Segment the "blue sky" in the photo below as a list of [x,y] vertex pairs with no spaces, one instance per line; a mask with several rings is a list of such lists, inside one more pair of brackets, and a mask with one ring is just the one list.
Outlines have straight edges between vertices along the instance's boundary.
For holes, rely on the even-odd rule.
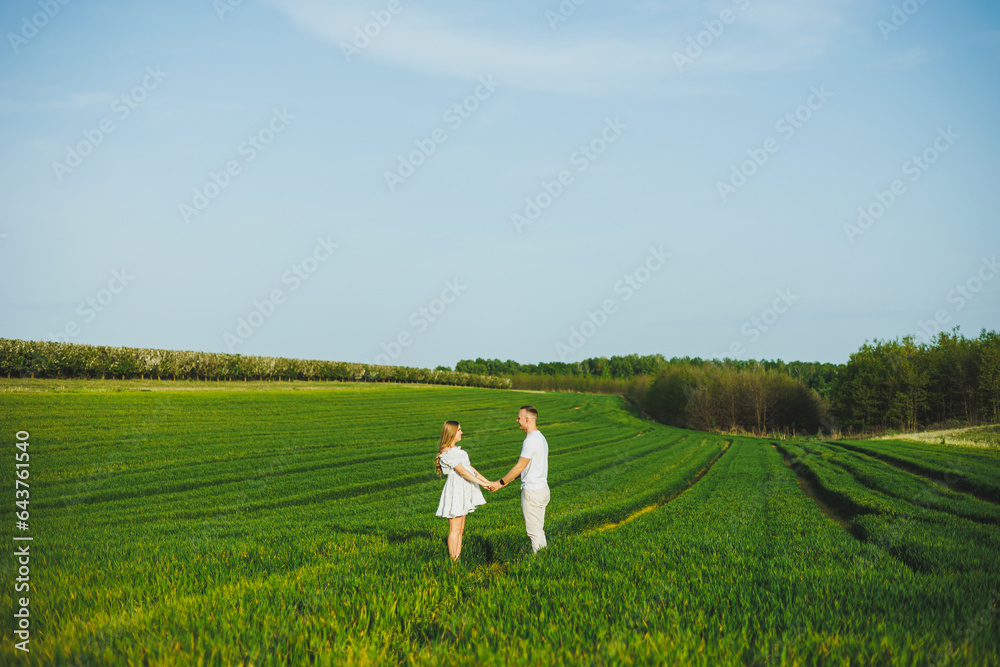
[[168,2],[4,2],[0,77],[0,337],[429,366],[482,356],[531,363],[630,353],[842,362],[865,341],[958,327],[969,337],[1000,325],[998,157],[1000,153],[1000,6],[993,2],[795,2],[788,0],[598,2],[319,2],[315,0],[208,0]]

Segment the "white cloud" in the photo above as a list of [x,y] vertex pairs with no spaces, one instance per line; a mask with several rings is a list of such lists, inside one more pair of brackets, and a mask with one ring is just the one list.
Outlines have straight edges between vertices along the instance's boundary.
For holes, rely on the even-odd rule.
[[[529,14],[497,16],[497,6],[478,3],[464,4],[462,13],[433,13],[424,6],[401,0],[402,9],[356,58],[368,58],[428,73],[473,79],[489,73],[510,86],[557,92],[600,93],[622,89],[674,93],[704,92],[691,78],[712,74],[754,71],[772,71],[795,67],[824,53],[831,35],[839,28],[842,19],[832,10],[833,2],[804,5],[788,0],[758,0],[739,10],[745,0],[715,3],[692,11],[691,4],[615,6],[615,17],[600,16],[597,10],[586,16],[575,15],[555,34],[550,30],[543,13],[558,6],[558,2],[537,7]],[[356,29],[373,20],[370,12],[385,8],[384,3],[362,5],[304,0],[265,0],[287,15],[300,30],[326,41],[339,51],[342,44],[352,42]],[[735,17],[689,69],[679,72],[672,55],[685,47],[688,38],[705,29],[703,22],[716,20],[724,8],[730,8]],[[649,16],[653,9],[661,11],[660,16]]]

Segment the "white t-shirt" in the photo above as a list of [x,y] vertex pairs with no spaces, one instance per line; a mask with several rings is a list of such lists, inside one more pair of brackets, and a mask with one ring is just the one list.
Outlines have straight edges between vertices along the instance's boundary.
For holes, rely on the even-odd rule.
[[548,456],[548,446],[546,440],[540,431],[536,430],[529,434],[524,439],[520,456],[531,460],[521,473],[521,489],[534,490],[547,488]]

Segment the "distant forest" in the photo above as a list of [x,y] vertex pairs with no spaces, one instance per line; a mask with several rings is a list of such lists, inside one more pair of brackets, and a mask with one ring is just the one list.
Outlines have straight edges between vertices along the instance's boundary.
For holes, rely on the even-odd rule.
[[910,338],[866,343],[843,364],[772,360],[706,360],[698,358],[629,355],[587,359],[577,363],[556,362],[533,364],[481,359],[459,361],[454,371],[441,366],[434,370],[344,362],[0,339],[0,373],[10,378],[124,378],[211,381],[323,381],[406,382],[485,387],[620,394],[639,410],[663,423],[712,432],[767,434],[782,433],[865,434],[1000,422],[1000,332],[982,330],[978,338],[964,338],[957,328],[924,344]]
[[854,429],[897,429],[914,430],[937,424],[946,425],[950,422],[971,424],[1000,422],[1000,333],[983,330],[977,339],[965,339],[956,331],[939,334],[933,345],[918,344],[910,337],[895,341],[878,341],[861,347],[838,374],[830,397],[832,412],[843,425]]
[[512,385],[508,378],[472,376],[458,372],[356,363],[219,353],[89,345],[44,341],[28,341],[0,338],[0,373],[9,378],[34,378],[137,379],[213,381],[316,381],[373,382],[440,384],[506,389]]
[[808,387],[817,391],[821,396],[828,398],[837,371],[844,366],[829,363],[770,360],[706,360],[696,357],[675,357],[668,360],[661,355],[628,355],[587,359],[577,363],[556,362],[533,364],[521,364],[514,361],[487,360],[481,359],[460,361],[456,366],[455,371],[481,375],[564,377],[584,377],[608,380],[627,380],[640,376],[656,375],[666,368],[680,366],[703,367],[706,363],[738,371],[752,369],[781,372],[801,381]]
[[938,425],[1000,423],[1000,333],[983,330],[978,338],[966,339],[956,330],[941,334],[929,344],[915,342],[913,338],[866,343],[843,364],[773,360],[707,360],[699,358],[628,355],[587,359],[576,363],[555,362],[534,364],[482,359],[460,361],[454,370],[468,374],[509,377],[515,389],[578,391],[622,394],[655,419],[669,424],[709,431],[768,433],[777,432],[836,433],[842,429],[854,433],[871,433],[889,430],[916,430]]

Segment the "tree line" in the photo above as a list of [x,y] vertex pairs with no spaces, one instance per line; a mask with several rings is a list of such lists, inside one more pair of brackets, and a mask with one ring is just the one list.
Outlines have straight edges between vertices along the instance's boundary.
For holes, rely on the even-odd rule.
[[133,378],[203,380],[313,380],[369,382],[408,382],[465,386],[620,394],[661,423],[707,431],[767,433],[837,431],[871,433],[893,429],[914,431],[936,425],[1000,423],[1000,333],[982,330],[978,338],[966,339],[957,328],[924,344],[910,338],[866,343],[843,364],[773,360],[706,360],[699,358],[631,355],[593,358],[574,363],[556,362],[532,364],[482,359],[459,361],[454,371],[442,365],[433,370],[369,364],[227,354],[0,339],[0,373],[10,377],[67,378]]
[[489,360],[481,358],[474,360],[461,360],[456,364],[455,371],[479,374],[515,376],[588,377],[619,380],[641,375],[654,374],[666,361],[662,355],[641,356],[637,355],[594,358],[575,363],[559,362],[544,362],[537,364],[521,364],[512,360],[502,361],[498,359]]
[[447,370],[434,370],[393,366],[233,354],[85,345],[70,343],[0,339],[0,374],[18,378],[89,378],[227,381],[290,381],[294,380],[421,383],[505,389],[511,387],[511,379],[504,377],[489,377]]
[[[590,358],[575,363],[559,362],[546,362],[535,364],[521,364],[512,360],[487,359],[463,360],[456,364],[455,371],[486,375],[500,375],[519,378],[515,383],[515,389],[520,382],[529,382],[534,386],[521,388],[543,388],[547,383],[527,380],[531,377],[554,377],[599,378],[603,380],[625,380],[642,376],[654,376],[667,367],[681,366],[700,367],[707,363],[735,370],[759,369],[779,371],[799,380],[824,397],[829,397],[833,381],[841,365],[828,363],[773,360],[707,360],[697,357],[675,357],[668,360],[662,355],[644,355],[632,355]],[[548,385],[557,390],[566,383],[554,382]]]
[[623,395],[644,412],[662,423],[705,431],[769,433],[779,431],[816,433],[822,428],[833,429],[826,398],[839,367],[834,364],[774,361],[706,360],[695,357],[675,357],[668,360],[663,355],[595,357],[574,363],[558,362],[529,364],[493,359],[462,360],[455,366],[458,371],[508,376],[514,389],[608,393]]
[[830,418],[827,400],[800,379],[780,370],[762,366],[732,366],[710,362],[698,364],[675,364],[662,369],[639,399],[644,411],[657,420],[667,424],[709,432],[749,432],[757,434],[780,432],[817,434],[824,429],[830,434],[837,429]]
[[847,428],[863,431],[892,429],[915,430],[935,425],[993,423],[1000,422],[1000,333],[983,329],[977,339],[966,339],[957,328],[950,333],[942,332],[930,343],[916,343],[912,337],[868,343],[850,357],[834,384],[831,400],[833,416]]
[[624,395],[646,412],[663,423],[706,431],[790,432],[833,433],[842,429],[854,433],[875,433],[892,429],[913,431],[938,425],[1000,423],[1000,333],[983,329],[977,339],[966,339],[956,330],[941,333],[929,343],[918,343],[911,337],[888,341],[867,342],[843,364],[773,360],[743,360],[629,355],[586,359],[575,363],[558,362],[531,364],[486,359],[462,360],[456,366],[457,371],[510,377],[514,389],[611,393]]

